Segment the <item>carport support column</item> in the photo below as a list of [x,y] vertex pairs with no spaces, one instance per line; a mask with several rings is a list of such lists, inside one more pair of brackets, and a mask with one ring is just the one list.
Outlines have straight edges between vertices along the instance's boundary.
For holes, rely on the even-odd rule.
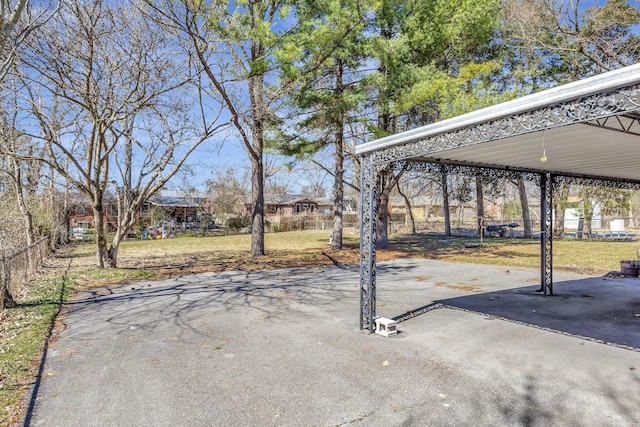
[[555,178],[552,174],[546,173],[540,175],[541,197],[541,285],[539,292],[544,291],[544,295],[553,295],[552,262],[552,245],[553,235],[552,216],[553,194],[553,189]]
[[361,160],[361,194],[360,219],[360,330],[367,329],[373,333],[375,329],[374,321],[376,314],[376,261],[375,257],[376,243],[376,206],[375,199],[377,178],[371,155],[362,155]]

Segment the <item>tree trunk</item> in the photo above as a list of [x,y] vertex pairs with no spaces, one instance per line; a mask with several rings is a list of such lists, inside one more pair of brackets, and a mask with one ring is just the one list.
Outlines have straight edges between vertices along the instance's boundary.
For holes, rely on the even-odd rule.
[[344,162],[343,143],[341,138],[340,141],[335,143],[335,170],[333,194],[334,196],[334,206],[333,225],[331,245],[333,250],[337,250],[342,249],[343,243],[343,213],[344,191],[344,185],[343,181],[344,177]]
[[[263,91],[264,77],[261,75],[254,75],[249,78],[249,91],[251,100],[252,118],[252,151],[251,155],[252,171],[251,181],[252,185],[252,197],[253,201],[252,220],[251,256],[254,257],[265,255],[264,234],[264,174],[263,151],[263,139],[264,125],[263,120],[266,114],[266,107],[264,104],[264,96]],[[260,50],[260,46],[254,46],[254,50]]]
[[584,204],[584,218],[582,234],[582,238],[591,238],[592,230],[592,224],[594,209],[592,201],[590,198],[585,198],[583,202]]
[[122,209],[123,207],[121,197],[121,193],[120,189],[116,189],[117,193],[117,222],[116,231],[111,243],[107,252],[107,258],[109,263],[109,267],[113,268],[117,268],[117,260],[119,245],[128,232],[130,227],[124,226],[123,221]]
[[376,217],[376,247],[382,249],[388,248],[389,244],[388,233],[388,207],[390,190],[386,190],[392,178],[392,171],[388,170],[380,171],[379,178],[379,182],[378,191],[376,195],[377,214]]
[[[13,169],[14,186],[17,204],[25,225],[25,234],[27,246],[31,246],[35,241],[35,237],[33,227],[33,217],[25,202],[24,191],[22,183],[22,171],[19,163],[14,157],[9,157],[8,159]],[[26,252],[27,260],[27,270],[30,274],[35,272],[35,261],[31,255],[31,251],[27,250]]]
[[394,176],[393,169],[389,168],[379,173],[379,179],[378,193],[376,195],[376,206],[378,207],[376,237],[377,235],[376,247],[383,249],[389,247],[388,229],[389,207],[389,200],[392,189],[396,186],[399,179],[404,174],[404,170],[400,171],[397,175]]
[[[342,249],[343,243],[343,222],[344,178],[344,116],[341,110],[337,117],[334,136],[335,140],[335,155],[333,198],[333,226],[331,242],[332,251]],[[343,81],[343,65],[341,60],[338,60],[336,66],[336,90],[339,94],[344,92]]]
[[109,263],[109,268],[117,268],[117,259],[119,247],[121,240],[118,236],[118,231],[116,231],[116,235],[112,241],[107,252],[107,256]]
[[[389,202],[390,193],[400,178],[403,174],[405,170],[400,171],[395,177],[392,168],[388,168],[380,172],[379,177],[378,193],[376,194],[377,212],[377,228],[376,233],[377,237],[376,246],[383,249],[389,246],[388,230]],[[378,114],[378,127],[388,133],[392,133],[393,130],[391,113],[384,111]],[[380,108],[387,110],[388,104],[381,104]]]
[[33,227],[33,217],[26,204],[24,196],[24,190],[22,184],[22,172],[19,164],[17,160],[11,157],[10,156],[10,161],[13,167],[14,173],[14,181],[17,204],[24,221],[26,234],[27,246],[29,246],[35,242],[35,237]]
[[476,205],[477,227],[478,238],[479,237],[483,236],[484,207],[483,185],[481,176],[476,176]]
[[[110,268],[117,268],[117,261],[119,246],[121,242],[128,233],[133,223],[133,216],[132,209],[137,209],[137,207],[132,207],[131,199],[132,189],[132,165],[133,155],[131,135],[133,123],[133,119],[129,122],[125,122],[124,162],[123,181],[122,187],[119,187],[114,181],[116,196],[117,208],[116,231],[107,252],[107,257]],[[128,209],[126,219],[124,216],[124,209]]]
[[[390,193],[395,185],[392,168],[387,168],[379,173],[378,177],[379,181],[378,190],[376,196],[377,215],[376,234],[377,237],[376,246],[383,249],[389,247],[388,230],[388,206]],[[388,135],[394,133],[394,121],[391,111],[391,90],[385,82],[383,87],[379,90],[377,104],[377,126],[379,130]],[[390,26],[382,26],[381,33],[382,37],[391,40],[393,32]],[[378,67],[379,75],[388,77],[387,65],[381,61]]]
[[441,175],[442,194],[443,200],[443,211],[445,231],[445,237],[451,237],[450,211],[449,204],[448,176],[448,174],[443,171]]
[[139,198],[134,198],[125,194],[132,194],[126,189],[118,189],[117,198],[118,207],[117,220],[117,228],[107,253],[110,268],[116,268],[120,243],[124,240],[136,222],[138,214],[142,206],[143,200]]
[[529,209],[528,200],[524,179],[520,177],[517,182],[517,183],[521,205],[524,234],[524,238],[532,238],[532,229],[531,218]]
[[107,248],[107,243],[105,229],[104,212],[102,203],[101,201],[93,205],[94,215],[94,219],[96,235],[96,242],[97,246],[96,251],[96,260],[98,268],[105,268],[105,261],[108,257]]
[[412,235],[416,234],[416,227],[415,220],[413,215],[411,203],[409,199],[404,192],[402,192],[400,188],[399,181],[396,186],[398,192],[403,199],[405,204],[405,208],[408,216],[411,227],[411,233]]
[[117,268],[118,253],[120,244],[125,238],[131,229],[135,221],[133,209],[139,209],[134,207],[128,214],[126,218],[121,221],[116,228],[116,232],[111,242],[108,250],[106,255],[109,263],[109,267],[113,268]]
[[[67,178],[63,176],[64,180],[64,194],[62,202],[62,207],[63,217],[59,218],[56,214],[55,209],[51,214],[51,219],[53,224],[59,226],[55,228],[59,234],[58,239],[51,239],[51,250],[53,251],[57,244],[65,244],[69,243],[71,230],[69,206],[69,183]],[[48,195],[48,199],[51,206],[55,206],[54,201],[54,170],[52,167],[49,172]]]
[[2,252],[0,252],[0,311],[1,311],[7,308],[12,308],[18,306],[11,295],[10,286],[10,270]]
[[[134,118],[130,118],[130,123],[124,123],[127,127],[125,133],[125,140],[124,159],[125,163],[124,174],[124,179],[123,186],[127,195],[129,195],[132,188],[132,166],[133,154],[132,131]],[[123,206],[128,206],[128,203]]]
[[567,205],[567,201],[569,194],[569,185],[558,184],[556,188],[556,193],[557,197],[554,197],[555,203],[555,211],[553,231],[553,237],[559,239],[564,238],[564,218],[565,210]]
[[[342,249],[343,243],[343,208],[344,194],[343,177],[344,171],[342,166],[338,168],[338,162],[343,162],[342,146],[339,151],[336,145],[336,164],[334,188],[334,206],[333,225],[331,245],[333,250],[338,250]],[[338,156],[340,156],[340,160],[338,160]]]

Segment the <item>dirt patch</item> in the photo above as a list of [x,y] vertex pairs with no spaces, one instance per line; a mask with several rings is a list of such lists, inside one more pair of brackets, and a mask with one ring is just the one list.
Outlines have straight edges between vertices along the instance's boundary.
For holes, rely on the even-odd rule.
[[434,284],[435,286],[444,287],[455,290],[478,293],[484,292],[486,290],[481,286],[476,284],[454,283],[450,284],[445,282],[435,282]]

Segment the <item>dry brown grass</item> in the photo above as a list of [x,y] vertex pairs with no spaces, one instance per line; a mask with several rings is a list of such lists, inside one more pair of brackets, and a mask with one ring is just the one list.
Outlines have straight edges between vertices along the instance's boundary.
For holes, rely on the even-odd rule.
[[[343,250],[331,251],[328,239],[328,232],[311,230],[266,234],[265,239],[266,256],[251,257],[249,252],[251,235],[199,237],[187,237],[149,241],[128,241],[123,243],[119,255],[119,269],[104,277],[89,274],[79,278],[84,282],[105,283],[137,279],[141,270],[154,277],[167,277],[209,271],[242,270],[246,271],[324,265],[339,265],[356,264],[359,260],[359,241],[357,235],[345,234]],[[462,238],[444,239],[440,236],[426,235],[404,236],[391,236],[391,248],[375,252],[377,261],[411,257],[421,257],[447,261],[538,268],[540,264],[540,243],[535,240],[513,239],[487,239],[481,247],[466,248],[464,244],[472,242],[477,243],[477,239]],[[602,274],[619,269],[619,260],[636,258],[640,243],[633,242],[563,240],[553,242],[554,268],[588,274]],[[90,269],[94,248],[92,244],[85,243],[76,248],[75,253],[79,262],[86,269]]]
[[463,291],[477,293],[483,292],[486,290],[481,286],[476,284],[458,283],[448,283],[439,281],[434,283],[434,286],[441,287],[445,287],[450,289]]
[[[158,278],[203,272],[210,272],[236,270],[249,271],[324,265],[344,265],[357,263],[359,259],[359,241],[352,235],[344,235],[344,249],[337,251],[331,250],[327,231],[315,231],[304,231],[276,233],[265,235],[265,245],[266,255],[258,257],[251,257],[250,252],[251,235],[243,235],[198,237],[183,237],[172,239],[145,241],[127,241],[122,244],[118,258],[118,269],[112,270],[108,277],[96,277],[92,270],[88,271],[93,274],[79,273],[75,276],[85,284],[99,284],[130,281],[135,278],[133,272],[145,271]],[[94,249],[94,244],[85,243],[77,247],[74,253],[78,258],[78,264],[90,270]]]

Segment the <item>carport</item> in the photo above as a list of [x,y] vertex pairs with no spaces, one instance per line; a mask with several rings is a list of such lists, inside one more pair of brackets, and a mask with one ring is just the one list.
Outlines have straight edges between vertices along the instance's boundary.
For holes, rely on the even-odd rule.
[[376,314],[376,198],[382,174],[389,170],[407,169],[501,177],[522,177],[539,185],[541,194],[541,264],[541,293],[553,295],[552,218],[553,188],[559,182],[617,188],[640,189],[640,63],[456,117],[359,145],[355,148],[361,163],[360,315],[360,328],[374,331]]

